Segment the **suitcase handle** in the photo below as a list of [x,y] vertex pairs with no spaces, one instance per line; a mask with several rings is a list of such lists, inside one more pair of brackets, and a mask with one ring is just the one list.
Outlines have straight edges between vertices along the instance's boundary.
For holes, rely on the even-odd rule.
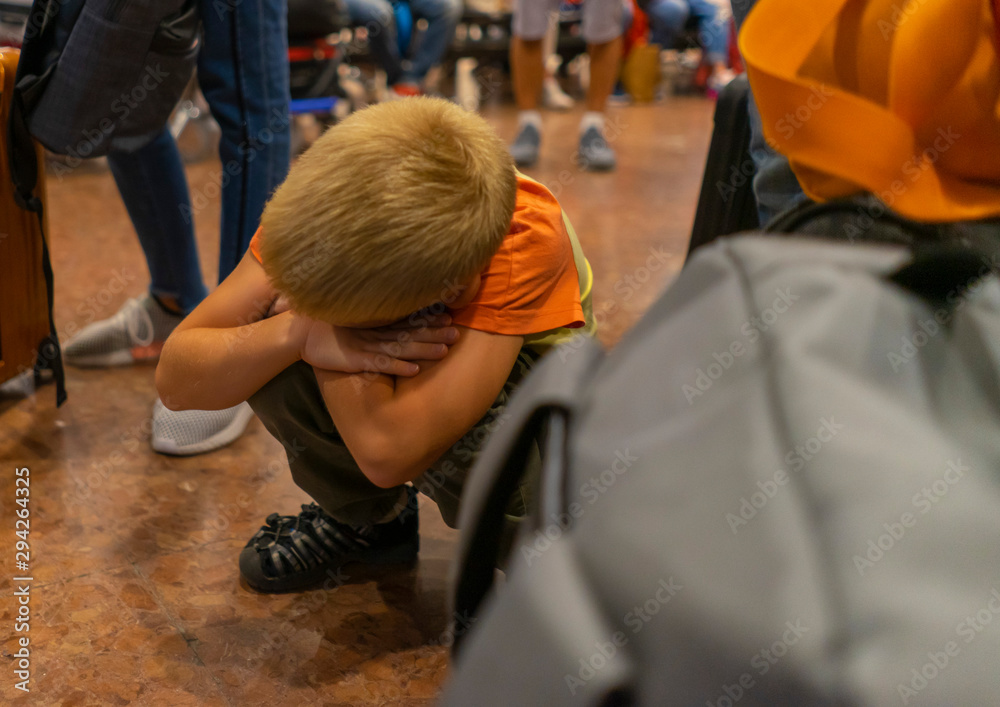
[[[523,475],[525,459],[533,443],[538,439],[543,447],[543,460],[559,465],[555,469],[543,468],[543,495],[548,503],[560,504],[565,476],[567,431],[596,363],[603,357],[603,351],[598,343],[589,337],[581,336],[571,344],[565,344],[545,356],[521,385],[521,389],[509,406],[507,422],[496,430],[486,444],[463,492],[459,520],[461,531],[453,584],[453,616],[468,620],[475,616],[493,584],[495,567],[501,548],[501,539],[507,502]],[[455,652],[464,636],[456,631]],[[549,427],[548,422],[557,418],[562,419]],[[542,439],[543,431],[551,432]]]

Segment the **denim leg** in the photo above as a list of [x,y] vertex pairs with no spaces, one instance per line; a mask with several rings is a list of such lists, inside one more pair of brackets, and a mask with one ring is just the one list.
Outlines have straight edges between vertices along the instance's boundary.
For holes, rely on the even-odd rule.
[[156,295],[174,298],[185,313],[190,312],[208,294],[203,281],[192,222],[184,214],[190,214],[188,187],[181,158],[174,140],[165,127],[158,136],[145,146],[132,153],[113,151],[108,154],[108,163],[143,249],[150,274],[150,291]]
[[352,24],[366,27],[370,50],[375,59],[386,73],[388,86],[397,83],[402,75],[402,58],[399,50],[393,8],[388,0],[345,0]]
[[[764,227],[777,214],[802,202],[807,199],[790,167],[787,159],[768,145],[763,132],[762,121],[754,99],[751,85],[751,94],[748,101],[748,109],[751,132],[750,154],[755,164],[756,173],[753,184],[754,192],[758,207],[760,224]],[[739,29],[756,0],[734,0],[732,4],[735,20]]]
[[651,38],[654,43],[658,44],[664,49],[672,49],[685,25],[689,14],[687,3],[682,0],[655,0],[650,5],[647,11],[649,17],[651,29]]
[[687,0],[692,14],[698,18],[699,24],[700,38],[709,62],[723,62],[727,60],[729,37],[729,22],[723,20],[718,7],[708,0]]
[[462,15],[462,0],[409,0],[414,17],[426,19],[428,25],[427,30],[421,34],[410,66],[404,73],[404,80],[415,83],[421,83],[429,70],[441,61],[454,37],[455,29]]
[[257,227],[265,202],[287,174],[290,158],[289,81],[286,4],[284,0],[201,0],[205,40],[198,59],[198,77],[202,91],[221,130],[220,151],[222,170],[218,177],[222,192],[222,212],[220,234],[219,281],[225,279],[242,257]]

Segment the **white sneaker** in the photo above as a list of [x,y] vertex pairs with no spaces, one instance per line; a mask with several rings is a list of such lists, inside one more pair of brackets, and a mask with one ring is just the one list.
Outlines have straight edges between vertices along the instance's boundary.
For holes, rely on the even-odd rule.
[[167,337],[182,320],[183,316],[170,313],[161,307],[152,296],[147,293],[140,298],[127,300],[113,317],[90,324],[66,342],[62,350],[66,364],[82,367],[106,367],[130,365],[137,362],[157,360]]
[[554,110],[566,111],[571,109],[574,104],[573,99],[567,94],[562,89],[555,77],[551,76],[547,76],[544,80],[543,89],[543,104],[548,108]]
[[230,408],[214,411],[193,410],[175,411],[167,409],[158,398],[152,410],[152,423],[151,446],[155,451],[165,454],[181,456],[197,455],[221,448],[236,440],[242,435],[254,413],[247,402]]

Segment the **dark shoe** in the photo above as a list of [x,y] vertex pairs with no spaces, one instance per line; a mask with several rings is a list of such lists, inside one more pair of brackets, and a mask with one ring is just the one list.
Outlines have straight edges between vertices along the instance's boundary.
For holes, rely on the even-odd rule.
[[541,137],[539,130],[532,123],[526,123],[519,131],[514,141],[510,147],[510,152],[517,167],[529,167],[534,165],[538,161]]
[[416,489],[407,487],[407,504],[396,519],[386,523],[355,527],[336,521],[316,504],[303,505],[299,516],[270,515],[265,524],[251,539],[241,553],[239,560],[241,574],[250,586],[260,592],[275,593],[302,591],[322,586],[328,576],[336,576],[340,568],[348,563],[389,564],[413,562],[419,550],[418,519]]
[[612,171],[616,165],[616,160],[614,151],[610,146],[596,127],[590,127],[581,135],[579,150],[579,157],[580,165],[585,169],[591,171]]

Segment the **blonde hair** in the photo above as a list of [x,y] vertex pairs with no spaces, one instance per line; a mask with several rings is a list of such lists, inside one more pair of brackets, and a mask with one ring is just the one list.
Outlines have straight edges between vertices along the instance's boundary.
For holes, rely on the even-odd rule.
[[340,324],[397,319],[441,299],[457,286],[465,284],[486,266],[510,228],[516,196],[516,178],[513,163],[504,143],[484,119],[442,99],[409,98],[375,105],[355,113],[325,133],[294,164],[285,182],[275,191],[262,216],[261,255],[265,270],[275,288],[287,295],[294,309],[307,316]]

